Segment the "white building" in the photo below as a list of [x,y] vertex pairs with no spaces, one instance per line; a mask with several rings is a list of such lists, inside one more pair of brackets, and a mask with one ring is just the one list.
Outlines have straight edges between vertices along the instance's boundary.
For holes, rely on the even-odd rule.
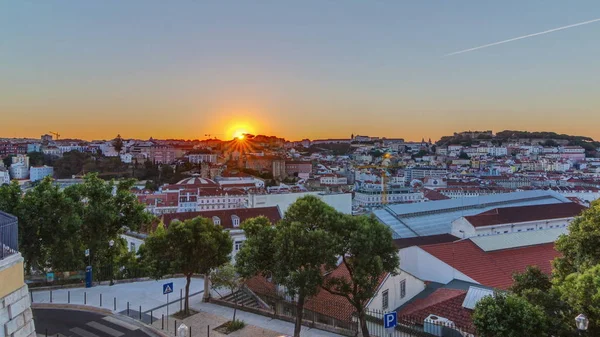
[[375,294],[369,301],[366,306],[367,310],[390,311],[397,309],[425,289],[426,285],[424,281],[419,279],[403,270],[401,270],[398,274],[394,276],[388,274],[380,285]]
[[16,163],[11,165],[9,169],[10,175],[12,179],[19,179],[17,180],[27,179],[29,175],[29,170],[28,166],[22,163]]
[[54,172],[53,167],[48,166],[44,165],[45,166],[32,166],[30,169],[30,180],[33,182],[41,180],[45,177],[48,176],[52,177]]
[[346,177],[334,174],[325,174],[319,178],[319,181],[321,185],[346,185],[347,183],[347,179]]
[[10,175],[8,171],[5,168],[1,167],[0,168],[0,185],[7,184],[9,184],[11,179],[10,180]]
[[562,203],[558,204],[550,204],[512,207],[496,208],[474,215],[468,216],[464,216],[452,222],[452,227],[451,234],[458,237],[462,238],[531,231],[558,228],[565,228],[577,216],[587,208],[576,203]]
[[251,208],[277,206],[283,214],[288,208],[288,207],[298,199],[307,195],[314,195],[338,211],[348,215],[352,213],[352,193],[333,193],[311,192],[291,192],[289,193],[267,194],[250,194],[248,197],[248,207]]
[[193,164],[197,164],[205,162],[212,163],[217,163],[217,154],[213,154],[209,153],[210,154],[190,154],[186,156],[188,158],[189,162]]
[[126,163],[128,164],[133,162],[133,154],[129,153],[122,153],[124,154],[120,154],[120,156],[121,162]]

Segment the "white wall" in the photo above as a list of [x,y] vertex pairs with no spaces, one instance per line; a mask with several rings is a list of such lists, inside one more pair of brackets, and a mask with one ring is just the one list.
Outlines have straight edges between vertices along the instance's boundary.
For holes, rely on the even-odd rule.
[[419,279],[436,282],[444,284],[456,279],[479,284],[478,282],[445,263],[417,246],[405,248],[400,250],[399,253],[402,269]]
[[320,192],[301,192],[299,193],[270,194],[250,195],[248,199],[248,204],[250,208],[278,206],[283,215],[289,206],[299,198],[308,195],[313,195],[318,197],[326,203],[334,208],[338,211],[347,214],[351,214],[352,210],[352,193],[328,194],[320,194]]
[[[411,299],[425,289],[425,282],[402,270],[401,270],[399,274],[395,276],[388,276],[380,287],[376,294],[367,305],[367,310],[384,310],[391,311],[396,309]],[[388,308],[382,308],[382,294],[386,289],[388,292]],[[404,297],[401,297],[400,284],[404,279],[406,286],[406,292]]]
[[[573,218],[565,218],[514,223],[510,223],[479,227],[475,228],[463,217],[462,217],[452,222],[452,228],[451,233],[460,238],[466,238],[476,236],[482,236],[512,233],[546,229],[559,228],[567,227]],[[464,234],[459,231],[464,231]]]
[[131,244],[133,243],[135,246],[135,253],[137,254],[138,251],[140,246],[144,243],[144,240],[140,239],[139,238],[124,234],[122,234],[119,236],[127,241],[127,248],[131,253]]

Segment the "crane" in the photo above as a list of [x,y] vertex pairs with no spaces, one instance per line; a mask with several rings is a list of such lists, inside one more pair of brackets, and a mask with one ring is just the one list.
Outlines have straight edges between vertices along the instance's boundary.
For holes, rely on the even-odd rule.
[[382,199],[381,201],[382,205],[387,205],[388,201],[387,195],[386,176],[386,169],[392,168],[395,167],[399,167],[397,166],[393,166],[371,165],[363,165],[361,166],[355,166],[355,168],[360,169],[364,169],[371,168],[380,169],[381,171],[382,193]]
[[49,132],[49,133],[55,136],[56,136],[56,140],[59,140],[60,134],[56,132],[50,131]]

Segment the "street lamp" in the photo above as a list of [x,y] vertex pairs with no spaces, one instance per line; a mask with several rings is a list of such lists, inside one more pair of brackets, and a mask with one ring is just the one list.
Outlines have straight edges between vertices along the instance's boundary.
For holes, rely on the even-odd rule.
[[579,335],[583,335],[587,331],[589,323],[589,319],[583,314],[579,314],[575,319],[577,330],[578,328]]
[[110,260],[110,286],[114,285],[113,279],[114,275],[113,268],[113,251],[112,247],[114,246],[114,240],[110,240],[109,243],[109,248],[110,252],[109,256]]

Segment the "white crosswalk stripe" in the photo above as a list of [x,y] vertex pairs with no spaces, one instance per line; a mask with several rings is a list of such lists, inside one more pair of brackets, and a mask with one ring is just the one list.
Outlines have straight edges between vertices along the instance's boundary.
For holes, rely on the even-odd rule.
[[94,321],[90,322],[88,322],[87,325],[95,329],[103,332],[114,337],[119,337],[124,335],[124,333]]
[[99,337],[99,336],[93,333],[77,327],[75,328],[70,329],[70,331],[82,337]]
[[105,316],[107,317],[103,317],[103,320],[107,320],[106,321],[111,323],[125,328],[132,331],[140,329],[137,326],[130,324],[126,322],[122,321],[110,316]]

